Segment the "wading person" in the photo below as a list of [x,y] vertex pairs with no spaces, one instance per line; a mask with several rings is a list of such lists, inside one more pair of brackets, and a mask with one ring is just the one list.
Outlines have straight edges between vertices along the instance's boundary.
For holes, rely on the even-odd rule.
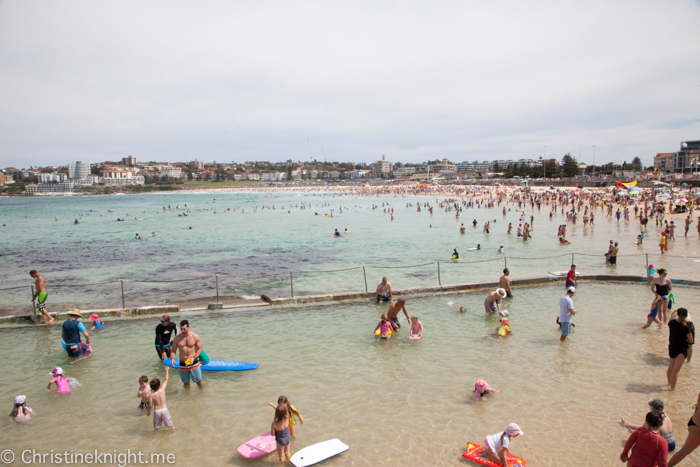
[[560,341],[564,341],[569,334],[570,336],[572,325],[572,317],[578,312],[574,308],[572,297],[575,293],[575,287],[569,287],[565,295],[560,298],[560,311],[559,320],[561,328],[561,334]]
[[[628,466],[652,466],[667,467],[668,445],[667,441],[659,434],[659,430],[663,422],[663,418],[657,413],[653,411],[646,414],[646,427],[641,427],[635,430],[628,439],[620,456],[621,462],[627,462]],[[632,455],[628,456],[630,449],[632,449]]]
[[41,312],[42,318],[39,324],[51,324],[54,319],[49,315],[45,308],[47,297],[46,284],[44,276],[40,274],[35,270],[30,270],[30,276],[35,279],[35,284],[36,290],[33,296],[32,300],[37,300],[37,305],[36,309]]
[[69,319],[64,322],[62,326],[62,338],[66,345],[66,350],[69,356],[69,357],[78,358],[82,356],[83,350],[81,345],[80,332],[86,337],[86,344],[90,347],[90,337],[83,324],[77,319],[81,318],[81,312],[77,309],[73,309],[69,314]]
[[669,461],[668,466],[672,467],[681,462],[686,456],[694,451],[700,444],[700,411],[698,411],[698,407],[700,404],[700,393],[695,406],[695,411],[688,422],[688,434],[683,446]]
[[503,268],[503,275],[499,279],[499,287],[505,290],[507,298],[513,298],[513,294],[511,288],[509,274],[510,272],[508,268]]
[[156,350],[161,360],[169,359],[172,352],[171,339],[177,335],[177,326],[170,321],[170,317],[167,315],[163,315],[160,319],[160,324],[156,327],[155,334],[156,332],[155,343]]
[[407,312],[405,305],[405,299],[401,298],[390,304],[389,310],[387,311],[387,315],[392,324],[394,330],[398,331],[401,326],[398,319],[398,315],[399,311],[403,311],[410,324],[410,319]]
[[171,359],[176,358],[178,351],[180,363],[179,371],[181,380],[186,388],[189,388],[191,381],[195,382],[200,388],[204,387],[202,380],[201,364],[199,357],[203,348],[201,340],[199,336],[189,330],[189,323],[187,319],[180,322],[180,328],[181,332],[172,340],[172,348]]
[[671,319],[668,324],[669,328],[669,343],[668,347],[670,360],[667,372],[667,379],[671,390],[674,390],[677,382],[678,374],[684,362],[688,355],[689,346],[693,343],[693,335],[686,321],[688,314],[687,309],[680,308],[671,315]]
[[489,293],[484,303],[485,311],[491,315],[497,313],[501,314],[501,307],[502,299],[506,298],[507,294],[505,289],[499,288],[494,291]]

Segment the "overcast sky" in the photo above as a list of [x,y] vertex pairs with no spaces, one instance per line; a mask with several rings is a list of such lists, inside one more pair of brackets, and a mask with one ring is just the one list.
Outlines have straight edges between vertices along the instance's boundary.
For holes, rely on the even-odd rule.
[[133,155],[140,161],[181,161],[310,160],[371,162],[385,155],[388,161],[417,162],[444,157],[456,162],[544,156],[559,158],[568,152],[587,163],[601,163],[641,157],[649,165],[655,153],[678,151],[681,141],[700,139],[700,4],[697,0],[411,1],[112,1],[0,0],[0,166],[65,165],[72,161],[95,162]]

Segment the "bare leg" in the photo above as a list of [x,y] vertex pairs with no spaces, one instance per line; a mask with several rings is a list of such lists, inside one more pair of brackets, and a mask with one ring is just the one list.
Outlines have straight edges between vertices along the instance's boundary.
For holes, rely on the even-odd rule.
[[688,351],[688,355],[685,362],[690,363],[692,355],[693,345],[690,345]]
[[293,439],[296,439],[295,432],[295,426],[291,426],[290,429],[290,434]]
[[673,456],[669,461],[668,466],[672,467],[682,461],[685,457],[696,449],[700,444],[700,428],[692,426],[688,428],[688,435],[684,444],[682,448],[677,452]]
[[629,423],[625,418],[626,417],[621,417],[621,423],[627,428],[633,431],[639,428],[641,426],[634,425]]
[[284,447],[284,453],[286,457],[286,458],[291,460],[290,447],[291,442],[285,446]]
[[277,451],[280,463],[283,463],[285,459],[284,457],[285,453],[285,447],[277,443]]
[[671,359],[669,365],[667,372],[667,376],[668,382],[671,390],[675,390],[675,388],[680,370],[686,357],[682,353],[675,358]]
[[204,389],[204,387],[203,380],[202,382],[201,380],[196,383],[197,385],[200,389]]

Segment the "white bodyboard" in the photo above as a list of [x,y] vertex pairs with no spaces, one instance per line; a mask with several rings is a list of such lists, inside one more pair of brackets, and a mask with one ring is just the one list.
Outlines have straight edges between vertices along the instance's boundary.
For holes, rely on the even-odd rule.
[[292,464],[296,467],[305,467],[313,465],[350,449],[349,447],[336,438],[315,444],[302,449],[294,454],[291,458]]

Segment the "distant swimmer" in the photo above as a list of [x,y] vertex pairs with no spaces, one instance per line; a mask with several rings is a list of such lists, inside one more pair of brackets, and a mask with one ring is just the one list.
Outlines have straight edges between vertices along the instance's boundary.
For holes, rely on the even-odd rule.
[[137,232],[135,235],[135,239],[137,240],[141,240],[142,238]]
[[340,233],[338,230],[338,229],[335,229],[335,231],[333,235],[337,237],[342,235]]
[[76,225],[80,223],[77,218],[76,220],[75,218],[74,224]]
[[559,238],[559,243],[563,245],[567,245],[571,243],[570,242],[569,240],[562,237]]
[[462,223],[460,227],[459,233],[461,234],[465,234],[465,227],[463,223]]
[[505,253],[505,251],[503,245],[501,245],[498,250],[499,253]]
[[473,222],[473,227],[477,227],[478,224],[476,219],[474,219]]
[[347,227],[344,231],[344,234],[348,234],[349,233]]
[[460,259],[459,255],[456,249],[453,249],[453,253],[452,254],[451,259],[456,260],[456,259]]
[[45,308],[47,297],[46,284],[44,276],[40,274],[35,270],[30,270],[30,276],[35,279],[35,284],[36,290],[31,300],[37,300],[37,305],[36,309],[42,313],[42,318],[39,324],[51,324],[54,319],[50,316]]
[[453,302],[448,302],[448,304],[452,310],[457,312],[464,313],[466,312],[466,308],[464,306],[460,307],[456,307],[458,306]]
[[513,294],[511,288],[509,274],[510,272],[508,268],[503,268],[503,275],[499,279],[499,287],[505,290],[507,298],[513,298]]
[[480,244],[477,244],[477,245],[476,249],[479,250],[481,249]]

